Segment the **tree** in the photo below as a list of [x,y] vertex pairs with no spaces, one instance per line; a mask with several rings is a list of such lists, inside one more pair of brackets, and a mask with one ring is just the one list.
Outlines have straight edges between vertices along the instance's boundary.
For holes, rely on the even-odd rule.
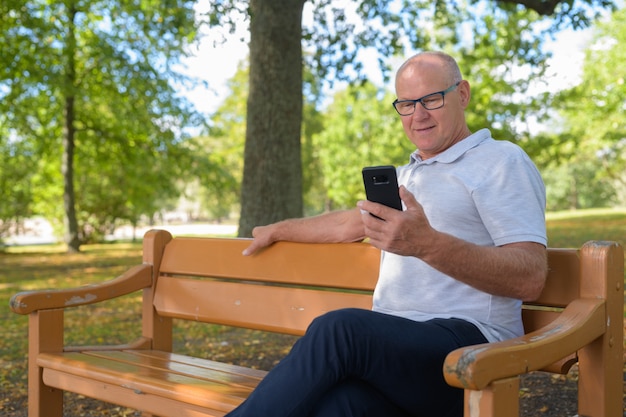
[[32,201],[32,181],[33,173],[36,169],[37,161],[33,158],[33,154],[30,144],[25,142],[11,139],[7,133],[3,131],[0,135],[0,201],[3,201],[0,205],[0,243],[5,232],[11,228],[19,226],[20,222],[30,216],[33,212]]
[[[210,117],[208,135],[199,137],[189,142],[190,146],[194,146],[193,155],[207,154],[206,160],[219,169],[209,176],[205,172],[199,175],[200,180],[197,192],[201,199],[203,207],[217,220],[228,216],[240,207],[239,200],[241,193],[246,127],[246,105],[248,94],[248,63],[241,63],[236,73],[227,83],[229,92],[221,105]],[[311,214],[323,211],[326,193],[320,180],[322,177],[313,139],[314,135],[322,130],[322,116],[311,99],[316,94],[309,94],[304,97],[302,129],[302,162],[304,167],[302,184],[304,197],[304,209]],[[309,72],[305,72],[304,89],[313,92],[315,88],[314,76]]]
[[[580,208],[608,206],[615,203],[623,204],[626,199],[623,191],[626,185],[626,159],[623,154],[626,143],[626,108],[624,104],[626,85],[624,74],[614,69],[626,66],[626,54],[622,45],[626,42],[626,8],[613,13],[611,17],[593,26],[593,39],[586,51],[581,82],[576,86],[562,92],[555,98],[554,106],[558,113],[556,117],[561,129],[542,134],[536,142],[538,148],[533,151],[534,157],[547,173],[546,178],[547,185],[558,183],[552,188],[562,195],[562,200],[556,194],[552,201],[565,201],[557,208]],[[563,183],[569,184],[566,188]]]
[[250,48],[250,83],[247,113],[246,141],[241,200],[240,235],[248,235],[257,222],[269,223],[302,213],[302,178],[300,138],[302,119],[302,49],[300,41],[302,34],[301,20],[304,0],[250,0],[251,17],[250,28],[251,37]]
[[[539,21],[541,16],[554,16],[554,23],[549,30],[555,30],[566,24],[578,27],[587,25],[596,15],[595,6],[612,7],[613,3],[605,0],[535,2],[523,0],[480,3],[494,14],[474,13],[479,9],[472,4],[467,7],[456,2],[403,2],[364,0],[336,6],[329,0],[311,1],[313,21],[310,27],[300,28],[305,1],[252,0],[248,9],[242,1],[216,1],[209,13],[212,25],[236,26],[237,14],[248,16],[251,31],[250,94],[248,101],[248,121],[239,235],[249,237],[253,226],[302,215],[300,143],[297,139],[302,119],[301,107],[302,97],[302,61],[299,54],[303,47],[310,52],[305,55],[306,64],[324,80],[363,79],[362,66],[358,58],[359,51],[363,46],[374,47],[384,58],[402,52],[405,39],[413,49],[430,48],[447,49],[470,54],[477,42],[491,42],[495,46],[482,65],[490,65],[491,70],[505,71],[509,62],[528,68],[541,67],[545,62],[545,55],[540,52],[540,37],[527,22]],[[350,12],[364,22],[358,27],[348,19],[345,7],[354,5]],[[509,15],[516,16],[514,21],[523,26],[503,25]],[[498,91],[484,93],[485,106]],[[487,34],[485,28],[499,28],[495,34]],[[506,33],[508,44],[504,45],[498,38]],[[508,120],[496,120],[504,129]],[[471,18],[472,14],[490,19],[486,20]],[[518,41],[509,43],[516,36]]]
[[[176,143],[181,140],[183,128],[200,122],[189,103],[176,96],[172,82],[186,82],[173,67],[186,52],[186,46],[194,40],[197,27],[192,1],[164,2],[153,0],[118,1],[90,0],[67,0],[60,2],[39,0],[30,2],[6,1],[0,7],[0,40],[3,67],[0,76],[0,114],[8,136],[37,144],[38,157],[57,157],[63,183],[62,195],[48,196],[54,198],[49,204],[54,205],[61,199],[64,205],[65,239],[69,251],[78,251],[84,237],[79,222],[93,216],[92,208],[108,209],[111,216],[124,216],[132,221],[139,215],[154,210],[154,206],[146,207],[145,201],[155,204],[163,196],[173,196],[177,174],[181,172],[176,160],[172,161]],[[108,198],[110,206],[102,207],[101,203]]]

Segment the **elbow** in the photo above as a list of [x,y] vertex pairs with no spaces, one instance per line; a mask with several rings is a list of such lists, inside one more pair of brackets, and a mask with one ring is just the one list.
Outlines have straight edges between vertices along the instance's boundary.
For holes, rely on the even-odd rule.
[[516,244],[518,250],[517,255],[519,270],[520,283],[518,296],[516,298],[520,299],[525,302],[533,301],[539,298],[542,294],[548,273],[548,265],[547,250],[545,246],[535,243],[525,242],[520,244]]
[[536,268],[533,272],[529,274],[527,279],[524,293],[521,298],[522,301],[527,302],[537,300],[541,295],[543,291],[546,281],[548,270],[547,263],[546,263],[540,267]]

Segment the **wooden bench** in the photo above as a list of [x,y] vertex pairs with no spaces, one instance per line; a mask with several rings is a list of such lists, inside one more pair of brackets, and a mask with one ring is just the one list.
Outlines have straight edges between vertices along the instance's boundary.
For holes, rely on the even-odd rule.
[[[371,308],[371,292],[376,283],[380,252],[366,243],[336,244],[306,244],[281,242],[249,258],[240,254],[250,242],[243,239],[173,238],[168,232],[152,230],[145,235],[143,245],[143,263],[111,281],[73,289],[17,293],[11,300],[11,307],[16,313],[29,315],[29,416],[62,417],[63,390],[144,411],[144,415],[179,416],[222,416],[240,403],[267,373],[263,371],[172,353],[173,318],[301,335],[313,318],[327,311],[344,307]],[[613,242],[589,242],[581,250],[549,249],[549,281],[539,301],[525,305],[524,321],[529,333],[522,337],[504,342],[465,348],[451,353],[445,363],[443,371],[448,382],[466,391],[465,417],[510,417],[518,415],[518,382],[520,374],[541,369],[566,373],[574,362],[579,364],[579,415],[589,417],[622,417],[623,313],[623,249]],[[64,347],[64,309],[98,302],[142,290],[142,337],[124,346]]]

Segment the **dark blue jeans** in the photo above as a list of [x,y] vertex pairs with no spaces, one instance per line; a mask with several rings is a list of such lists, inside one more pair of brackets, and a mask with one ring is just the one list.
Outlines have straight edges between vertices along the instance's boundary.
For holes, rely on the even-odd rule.
[[367,310],[345,309],[328,313],[314,320],[303,337],[297,341],[291,351],[263,380],[245,402],[227,416],[270,417],[336,417],[363,416],[390,417],[398,416],[435,417],[460,417],[463,413],[463,391],[445,384],[442,368],[446,355],[456,348],[486,342],[485,336],[472,324],[460,319],[441,319],[419,322]]

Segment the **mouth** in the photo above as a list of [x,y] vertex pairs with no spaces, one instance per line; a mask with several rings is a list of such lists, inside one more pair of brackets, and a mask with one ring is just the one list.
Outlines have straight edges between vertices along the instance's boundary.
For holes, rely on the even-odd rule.
[[430,131],[430,130],[434,129],[435,126],[427,126],[429,127],[419,128],[414,128],[413,130],[419,133],[422,133]]

